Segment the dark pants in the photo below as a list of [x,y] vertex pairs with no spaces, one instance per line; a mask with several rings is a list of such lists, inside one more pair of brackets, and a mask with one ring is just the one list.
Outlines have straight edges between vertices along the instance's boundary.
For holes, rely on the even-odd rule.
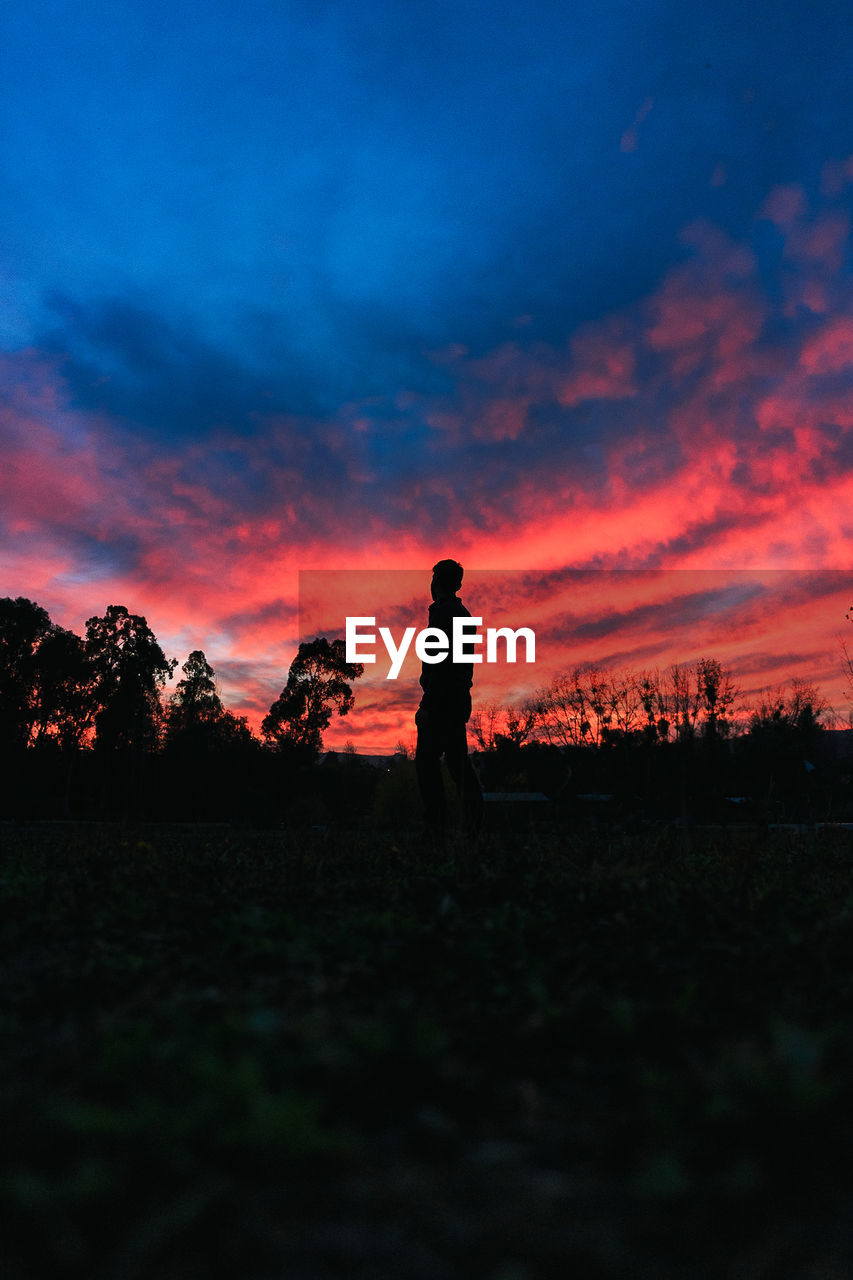
[[445,795],[440,764],[443,755],[463,806],[466,827],[472,834],[480,830],[483,814],[483,794],[478,777],[468,756],[466,718],[421,707],[416,715],[417,737],[416,768],[427,828],[438,831],[444,830],[447,816]]

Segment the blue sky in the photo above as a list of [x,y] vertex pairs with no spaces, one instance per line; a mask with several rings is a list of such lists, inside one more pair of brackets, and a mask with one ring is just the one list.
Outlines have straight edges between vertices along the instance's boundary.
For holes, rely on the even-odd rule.
[[[529,336],[558,339],[576,325],[644,294],[677,252],[678,230],[699,215],[742,234],[769,188],[781,182],[817,183],[823,161],[851,147],[846,41],[852,23],[843,5],[642,4],[244,3],[13,2],[0,15],[3,56],[2,198],[5,343],[29,341],[55,329],[84,357],[87,341],[68,318],[76,305],[98,313],[118,298],[233,355],[253,369],[289,382],[297,409],[389,392],[401,377],[418,388],[435,383],[423,351],[454,343],[485,351],[529,315]],[[621,149],[637,118],[633,150]]]

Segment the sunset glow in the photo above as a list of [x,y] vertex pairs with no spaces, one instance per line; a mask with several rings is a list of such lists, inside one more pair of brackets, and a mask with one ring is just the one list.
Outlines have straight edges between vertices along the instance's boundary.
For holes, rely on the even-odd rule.
[[[712,655],[733,669],[746,697],[794,675],[817,682],[843,720],[849,709],[841,652],[853,590],[853,311],[853,135],[844,43],[818,10],[794,17],[763,59],[762,24],[733,3],[717,6],[712,27],[691,6],[553,8],[533,29],[524,6],[324,6],[229,5],[144,16],[127,3],[62,6],[41,0],[0,17],[6,54],[3,223],[11,231],[0,254],[0,595],[28,596],[76,632],[113,602],[145,615],[168,656],[204,649],[227,706],[259,726],[312,619],[300,614],[300,572],[368,573],[388,591],[365,611],[378,615],[405,577],[398,604],[425,626],[430,565],[448,555],[466,565],[463,599],[490,624],[536,627],[536,672],[477,672],[476,698],[518,700],[575,662],[650,668]],[[409,659],[393,690],[365,678],[352,714],[327,741],[377,752],[409,739],[418,672]],[[62,16],[61,36],[44,51],[39,34]]]

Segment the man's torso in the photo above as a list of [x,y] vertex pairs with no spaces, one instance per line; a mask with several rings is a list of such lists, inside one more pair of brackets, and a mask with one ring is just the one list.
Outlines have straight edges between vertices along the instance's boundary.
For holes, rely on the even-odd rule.
[[[467,720],[471,710],[470,692],[473,680],[473,661],[453,662],[450,650],[440,663],[423,663],[420,681],[423,692],[421,706],[441,715],[461,716]],[[440,630],[447,635],[449,648],[452,649],[453,617],[471,617],[470,612],[457,596],[432,602],[429,609],[429,626]]]

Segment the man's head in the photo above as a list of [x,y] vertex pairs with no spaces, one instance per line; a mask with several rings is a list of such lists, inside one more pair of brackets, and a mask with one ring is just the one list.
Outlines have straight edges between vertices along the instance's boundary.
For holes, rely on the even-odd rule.
[[446,559],[440,561],[433,566],[433,574],[431,586],[431,592],[434,600],[452,596],[459,590],[463,577],[463,568],[456,560]]

